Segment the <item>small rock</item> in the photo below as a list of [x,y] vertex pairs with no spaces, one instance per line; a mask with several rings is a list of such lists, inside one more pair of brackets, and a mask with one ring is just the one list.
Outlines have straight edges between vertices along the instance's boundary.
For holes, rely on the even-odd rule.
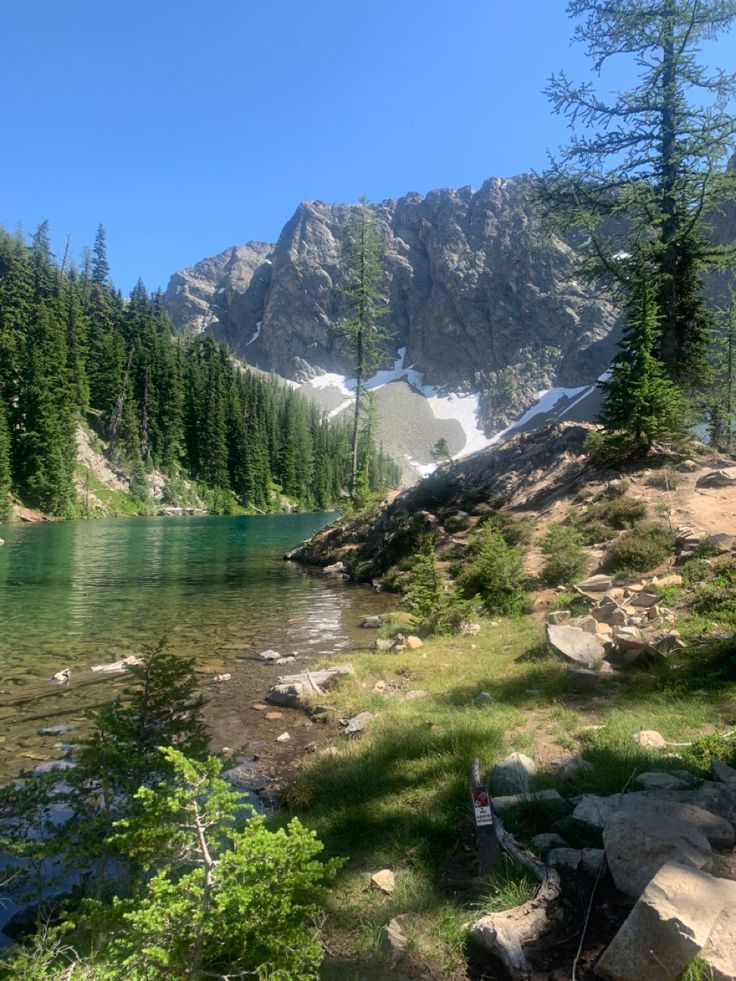
[[494,793],[511,794],[528,793],[530,788],[530,779],[536,775],[537,768],[534,762],[526,755],[519,753],[512,753],[494,766],[490,774],[490,783]]
[[269,662],[276,662],[281,660],[282,656],[279,652],[269,649],[259,653],[258,658],[264,661]]
[[541,833],[531,838],[531,845],[536,849],[539,854],[543,856],[552,849],[565,849],[569,847],[566,841],[558,833]]
[[212,680],[217,683],[229,681],[232,677],[230,673],[224,673],[218,674],[213,676]]
[[686,459],[677,465],[676,469],[681,472],[694,472],[699,469],[698,464],[694,461],[690,459]]
[[342,560],[335,563],[327,566],[325,566],[322,570],[324,574],[329,575],[338,575],[342,574],[346,572],[346,568]]
[[376,638],[374,645],[375,649],[380,652],[387,652],[392,650],[394,646],[393,640],[389,639],[380,638]]
[[630,605],[639,608],[647,608],[655,606],[658,600],[657,595],[649,592],[642,591],[634,594],[630,600]]
[[370,876],[370,881],[374,886],[387,895],[392,895],[395,890],[395,876],[394,872],[388,869],[383,869]]
[[577,584],[580,590],[586,592],[605,592],[613,587],[614,579],[608,575],[595,575]]
[[576,622],[576,626],[585,631],[594,635],[598,634],[598,621],[592,616],[588,615],[588,616],[583,617]]
[[384,621],[383,617],[379,615],[365,617],[361,624],[361,627],[367,629],[377,629],[381,627]]
[[290,741],[290,736],[288,732],[285,732],[276,737],[276,742],[284,743]]
[[427,692],[423,690],[413,690],[406,693],[405,700],[416,700],[425,698],[427,696]]
[[358,714],[347,721],[344,731],[346,735],[351,736],[356,735],[364,731],[375,720],[376,716],[372,713],[366,711]]
[[42,736],[52,736],[63,735],[69,731],[73,731],[74,727],[70,725],[65,725],[61,725],[46,727],[38,730],[38,734]]
[[283,718],[283,713],[279,712],[270,711],[265,713],[264,719],[268,721],[275,721],[279,720]]
[[380,937],[380,945],[383,951],[390,955],[397,955],[402,953],[407,946],[409,941],[408,932],[410,917],[408,914],[403,914],[393,918],[382,930]]
[[561,625],[569,622],[571,618],[571,614],[569,610],[554,610],[548,612],[545,617],[546,623],[556,625]]
[[573,756],[563,761],[559,770],[559,775],[566,779],[574,779],[583,775],[593,773],[595,769],[592,763],[579,756]]
[[479,623],[470,621],[463,621],[460,625],[460,630],[461,634],[466,635],[474,636],[479,635],[481,628]]
[[494,700],[490,693],[486,692],[481,692],[474,698],[474,703],[478,705],[483,705],[492,703]]
[[68,682],[72,673],[68,667],[59,671],[53,675],[53,681],[59,684],[64,684]]
[[268,704],[261,702],[256,702],[251,704],[251,709],[258,711],[268,711]]
[[419,637],[412,635],[408,635],[405,640],[405,645],[408,649],[413,650],[419,649],[423,646],[423,642]]
[[613,636],[613,627],[609,624],[605,622],[597,622],[597,632],[599,636],[604,642],[612,640]]
[[656,749],[662,749],[666,748],[667,744],[663,736],[658,731],[652,730],[643,730],[634,734],[633,739],[637,744],[643,748]]

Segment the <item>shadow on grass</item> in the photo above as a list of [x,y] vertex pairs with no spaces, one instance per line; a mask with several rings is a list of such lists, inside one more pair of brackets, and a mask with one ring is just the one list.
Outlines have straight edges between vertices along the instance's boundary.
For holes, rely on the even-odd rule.
[[488,722],[480,726],[463,715],[450,729],[411,717],[388,721],[365,742],[336,755],[326,755],[305,766],[286,794],[285,805],[316,831],[330,853],[349,857],[352,864],[377,856],[400,863],[411,854],[412,861],[437,874],[444,857],[462,841],[471,842],[473,835],[468,796],[470,763],[476,755],[489,760],[500,753],[505,740],[501,727]]

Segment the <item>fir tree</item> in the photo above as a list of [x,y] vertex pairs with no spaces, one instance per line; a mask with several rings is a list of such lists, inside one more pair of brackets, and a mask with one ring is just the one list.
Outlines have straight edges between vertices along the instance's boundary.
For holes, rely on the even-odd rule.
[[736,0],[628,0],[616,4],[606,0],[570,0],[567,13],[578,22],[573,39],[584,46],[597,76],[615,59],[628,56],[639,70],[638,85],[609,97],[590,82],[576,85],[563,72],[552,78],[547,91],[555,111],[566,116],[573,132],[572,140],[550,164],[542,189],[543,198],[558,227],[581,229],[590,239],[586,268],[590,276],[616,283],[630,296],[643,248],[657,278],[656,302],[662,318],[656,349],[670,376],[689,387],[700,385],[707,377],[706,354],[711,323],[707,306],[702,299],[702,271],[734,251],[707,243],[703,218],[729,190],[725,165],[736,131],[736,122],[725,106],[736,90],[736,76],[704,68],[697,59],[702,44],[727,30],[736,17]]
[[4,403],[0,394],[0,520],[8,517],[11,507],[10,493],[11,487],[10,452],[10,439]]
[[641,272],[629,308],[626,328],[612,367],[610,378],[601,385],[606,395],[600,419],[610,434],[623,433],[633,438],[633,449],[650,449],[655,440],[668,440],[684,436],[688,414],[686,402],[673,382],[669,379],[664,364],[657,358],[660,324],[656,303],[657,290],[652,278]]
[[352,436],[352,452],[350,478],[350,494],[355,495],[359,466],[359,434],[365,382],[371,372],[380,362],[388,335],[379,322],[386,311],[381,299],[382,268],[381,263],[382,252],[374,214],[364,196],[353,212],[344,249],[344,259],[346,284],[343,291],[348,314],[340,323],[339,331],[345,339],[354,368],[355,378],[355,401]]
[[719,450],[732,454],[736,440],[736,294],[732,290],[727,307],[719,311],[711,349],[711,359],[713,367],[713,385],[705,406],[711,443]]

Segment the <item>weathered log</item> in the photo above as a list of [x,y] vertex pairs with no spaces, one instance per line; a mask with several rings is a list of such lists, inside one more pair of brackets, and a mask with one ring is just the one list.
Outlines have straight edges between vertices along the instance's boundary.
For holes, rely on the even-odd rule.
[[[494,811],[492,827],[500,849],[534,876],[541,883],[533,898],[521,906],[498,913],[484,915],[467,926],[471,938],[496,956],[504,966],[512,981],[528,981],[530,974],[523,947],[537,941],[549,928],[552,909],[560,894],[561,888],[559,873],[553,868],[539,861],[537,857],[517,843],[506,830],[500,817]],[[477,760],[473,768],[473,782],[475,787],[478,778]]]

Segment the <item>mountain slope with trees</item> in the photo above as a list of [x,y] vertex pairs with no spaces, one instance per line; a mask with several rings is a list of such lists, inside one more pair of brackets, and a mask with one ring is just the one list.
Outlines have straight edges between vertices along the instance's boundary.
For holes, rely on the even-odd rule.
[[[104,230],[99,228],[92,253],[87,252],[81,269],[52,257],[47,224],[42,224],[27,245],[23,237],[0,231],[0,513],[9,514],[11,488],[25,501],[53,516],[72,517],[84,512],[85,502],[78,502],[74,484],[80,480],[76,432],[83,421],[106,445],[106,458],[129,473],[130,492],[144,512],[152,504],[148,475],[155,469],[166,475],[163,500],[176,504],[183,479],[196,480],[212,511],[271,510],[288,501],[301,508],[327,508],[337,503],[349,484],[352,446],[350,426],[326,421],[317,408],[292,390],[234,361],[226,348],[209,336],[188,340],[175,336],[159,295],[150,296],[140,280],[126,301],[110,282]],[[360,443],[360,463],[368,493],[384,491],[398,480],[397,469],[367,436]]]

